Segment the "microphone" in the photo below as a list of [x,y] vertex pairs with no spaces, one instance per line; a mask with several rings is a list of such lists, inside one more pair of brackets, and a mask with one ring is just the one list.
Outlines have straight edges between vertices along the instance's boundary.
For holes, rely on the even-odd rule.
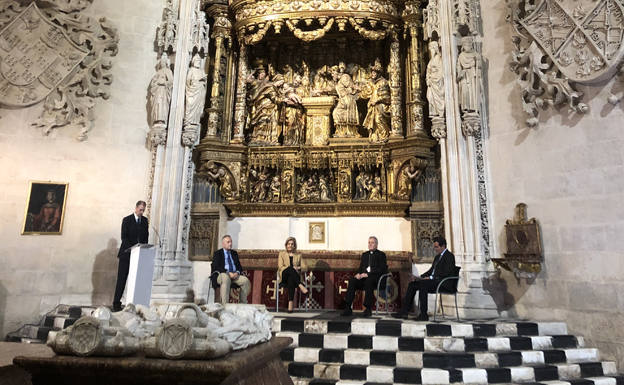
[[157,237],[159,247],[162,248],[162,241],[160,236],[156,228],[153,225],[151,226],[155,233]]

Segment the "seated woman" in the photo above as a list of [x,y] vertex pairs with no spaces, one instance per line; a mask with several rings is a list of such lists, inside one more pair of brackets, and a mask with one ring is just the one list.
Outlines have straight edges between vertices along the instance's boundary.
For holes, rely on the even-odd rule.
[[301,282],[300,275],[301,270],[305,271],[306,267],[301,258],[301,254],[296,252],[297,248],[296,240],[293,236],[286,239],[285,246],[286,250],[279,253],[278,258],[278,280],[284,284],[288,290],[288,311],[290,314],[293,310],[293,301],[295,290],[298,286],[301,292],[304,295],[309,292]]

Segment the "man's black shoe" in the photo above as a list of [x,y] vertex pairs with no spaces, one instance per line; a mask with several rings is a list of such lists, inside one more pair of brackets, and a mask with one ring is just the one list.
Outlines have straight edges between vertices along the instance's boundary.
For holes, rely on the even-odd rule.
[[122,310],[122,309],[121,305],[113,305],[112,308],[112,312],[118,312]]
[[362,314],[363,317],[370,317],[372,314],[372,310],[369,308],[365,308],[365,309]]
[[352,314],[352,309],[349,307],[345,308],[341,314],[341,316],[351,316]]
[[392,317],[402,319],[408,319],[408,314],[406,313],[401,312],[397,312],[392,314]]
[[428,321],[429,319],[428,315],[425,313],[421,313],[416,319],[416,321]]

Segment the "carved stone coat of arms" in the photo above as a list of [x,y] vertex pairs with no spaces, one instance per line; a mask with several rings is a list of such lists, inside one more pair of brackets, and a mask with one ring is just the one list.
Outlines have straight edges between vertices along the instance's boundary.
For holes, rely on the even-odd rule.
[[526,17],[518,21],[526,31],[537,42],[556,64],[557,68],[572,82],[585,83],[599,81],[612,76],[616,69],[615,64],[619,63],[624,53],[624,0],[542,0],[535,1],[533,6],[525,6]]
[[35,3],[31,3],[26,9],[0,32],[0,97],[3,104],[12,107],[24,107],[38,103],[51,93],[78,65],[87,56],[89,52],[73,43],[61,27],[57,26],[44,16]]

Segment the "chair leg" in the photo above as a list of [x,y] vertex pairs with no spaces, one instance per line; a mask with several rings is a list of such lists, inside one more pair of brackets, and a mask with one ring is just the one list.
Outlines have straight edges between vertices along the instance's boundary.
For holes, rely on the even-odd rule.
[[276,278],[275,288],[276,306],[276,313],[279,312],[279,285],[277,280]]
[[[436,321],[437,312],[438,302],[438,293],[436,290],[435,304],[434,315],[434,319],[432,320]],[[421,314],[423,310],[423,309],[421,309]],[[426,312],[427,310],[426,308],[424,311]]]
[[458,312],[457,297],[457,293],[455,293],[455,304],[457,320],[458,322],[460,321]]
[[441,294],[440,297],[440,305],[442,313],[443,320],[445,317],[443,302],[443,298]]

